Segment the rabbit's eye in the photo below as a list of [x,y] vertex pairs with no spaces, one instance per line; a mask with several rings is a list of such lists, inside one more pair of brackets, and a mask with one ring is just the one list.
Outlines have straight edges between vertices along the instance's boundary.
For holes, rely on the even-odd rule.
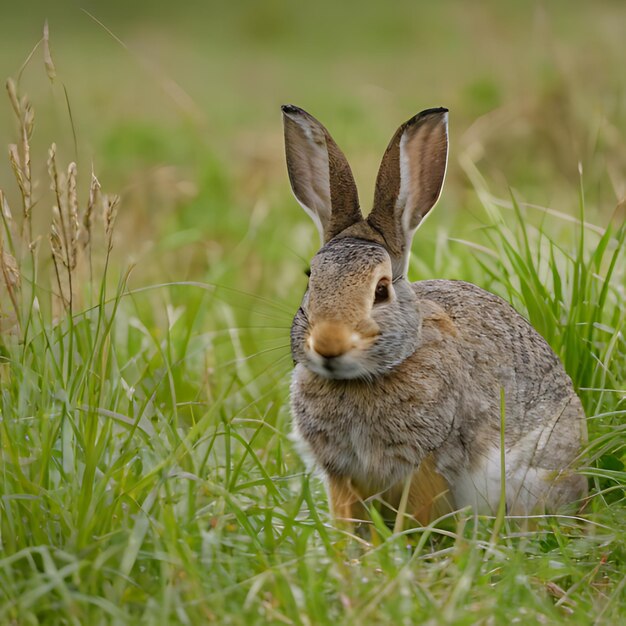
[[375,292],[374,304],[378,304],[387,301],[389,297],[388,281],[385,279],[381,279],[378,283],[376,287]]

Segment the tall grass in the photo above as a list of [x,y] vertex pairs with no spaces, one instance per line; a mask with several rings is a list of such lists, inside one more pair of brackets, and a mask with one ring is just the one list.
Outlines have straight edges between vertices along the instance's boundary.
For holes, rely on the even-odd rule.
[[[101,194],[95,176],[81,192],[76,164],[61,169],[56,153],[30,155],[33,112],[13,86],[9,91],[21,142],[9,152],[23,206],[20,219],[3,193],[2,311],[4,328],[0,348],[0,623],[35,624],[182,623],[257,624],[496,623],[620,623],[623,619],[626,572],[625,433],[624,425],[624,225],[587,225],[581,187],[579,215],[562,236],[563,221],[543,209],[538,223],[531,208],[515,198],[504,203],[491,196],[472,163],[465,164],[487,217],[481,251],[445,242],[451,255],[474,272],[482,284],[502,294],[527,316],[561,356],[582,397],[589,416],[591,440],[584,455],[592,493],[580,516],[540,516],[529,529],[507,517],[496,534],[493,520],[461,511],[429,526],[396,533],[379,524],[380,541],[372,544],[332,526],[321,484],[305,473],[288,440],[287,382],[290,365],[287,343],[290,305],[256,294],[243,294],[230,284],[179,282],[131,287],[130,270],[118,271],[111,262],[115,198]],[[49,239],[32,232],[32,212],[47,212],[44,192],[34,200],[30,160],[48,161],[52,185]],[[261,240],[244,236],[241,246],[262,246]],[[227,258],[215,272],[221,276],[235,261]],[[93,217],[101,215],[97,238]]]

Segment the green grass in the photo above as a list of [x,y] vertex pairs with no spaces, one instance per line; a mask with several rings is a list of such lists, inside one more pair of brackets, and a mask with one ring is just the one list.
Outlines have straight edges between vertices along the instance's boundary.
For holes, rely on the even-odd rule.
[[[458,3],[414,11],[407,2],[391,12],[366,3],[356,15],[323,1],[319,14],[279,2],[216,11],[210,3],[178,12],[158,3],[148,17],[135,8],[124,18],[113,2],[99,18],[130,46],[126,52],[93,21],[68,3],[48,8],[57,78],[50,85],[38,50],[24,71],[18,88],[35,102],[35,130],[30,138],[33,184],[32,237],[21,238],[22,197],[8,161],[0,168],[0,182],[13,216],[2,220],[3,251],[16,260],[21,286],[10,273],[0,277],[0,624],[439,624],[619,624],[626,617],[626,439],[624,390],[626,377],[626,233],[622,199],[626,122],[619,24],[624,9],[611,3],[569,11],[569,2],[535,10],[534,16],[487,2],[473,14]],[[307,474],[289,439],[289,325],[306,282],[303,272],[317,243],[313,228],[289,194],[283,161],[277,97],[309,108],[327,123],[361,176],[373,179],[381,151],[397,124],[420,108],[450,101],[453,117],[451,167],[441,203],[416,236],[410,278],[466,278],[508,299],[545,336],[566,365],[589,416],[590,442],[582,457],[591,495],[579,515],[539,517],[529,526],[515,519],[478,519],[466,510],[426,527],[395,534],[379,523],[379,539],[369,543],[333,526],[320,480]],[[80,219],[87,205],[92,161],[105,189],[120,190],[122,201],[110,251],[99,213],[72,275],[73,302],[59,298],[59,283],[68,295],[68,272],[61,262],[57,280],[48,241],[54,199],[47,176],[47,148],[55,140],[59,172],[76,159]],[[14,75],[37,39],[44,10],[35,1],[32,17],[8,12],[2,24],[2,72]],[[0,120],[3,143],[22,143],[10,104]],[[193,97],[191,108],[172,102],[171,76]],[[318,49],[320,27],[335,46],[333,54]],[[406,80],[409,65],[429,84]],[[538,47],[524,48],[530,33]]]

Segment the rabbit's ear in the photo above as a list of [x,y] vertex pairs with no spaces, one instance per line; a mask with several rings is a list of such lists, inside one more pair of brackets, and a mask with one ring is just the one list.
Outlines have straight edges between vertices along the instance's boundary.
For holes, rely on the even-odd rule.
[[394,135],[383,157],[377,178],[373,209],[367,220],[371,226],[383,234],[392,259],[394,275],[404,275],[407,270],[411,241],[416,228],[438,199],[442,188],[446,170],[448,149],[447,125],[448,109],[436,108],[423,111],[404,123]]
[[304,110],[291,105],[282,106],[287,166],[292,190],[297,200],[317,225],[323,243],[327,242],[346,228],[362,220],[356,186],[350,167],[345,157],[324,126]]

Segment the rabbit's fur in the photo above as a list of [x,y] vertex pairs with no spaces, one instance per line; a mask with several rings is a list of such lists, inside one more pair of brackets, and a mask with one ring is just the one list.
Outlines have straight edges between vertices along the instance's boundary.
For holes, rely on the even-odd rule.
[[363,519],[365,499],[379,495],[393,512],[400,506],[423,524],[451,509],[472,505],[478,512],[495,512],[501,495],[501,426],[504,421],[506,506],[510,514],[525,514],[554,508],[581,498],[586,492],[586,480],[574,472],[574,462],[586,437],[585,414],[562,364],[541,336],[508,303],[476,286],[462,281],[432,280],[410,284],[405,277],[411,240],[416,227],[439,198],[447,162],[447,109],[431,109],[418,114],[398,129],[385,153],[378,176],[373,211],[363,219],[350,166],[328,132],[317,120],[299,108],[283,106],[289,178],[296,198],[317,224],[324,244],[312,260],[309,286],[292,324],[291,343],[295,366],[291,389],[294,433],[304,454],[326,477],[333,512],[338,518]]

